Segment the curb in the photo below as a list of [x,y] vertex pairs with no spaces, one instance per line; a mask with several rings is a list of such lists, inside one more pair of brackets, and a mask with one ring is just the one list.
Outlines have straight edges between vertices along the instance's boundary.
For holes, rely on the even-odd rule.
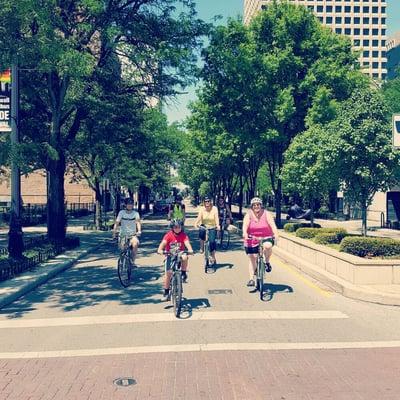
[[336,292],[344,296],[349,298],[377,304],[395,306],[400,306],[400,296],[398,295],[385,294],[366,287],[361,287],[350,283],[326,271],[316,267],[312,264],[299,259],[277,246],[274,249],[274,255],[311,277],[324,284]]
[[[0,309],[13,302],[24,295],[30,292],[39,286],[43,284],[57,275],[73,266],[77,261],[96,250],[108,241],[103,239],[98,242],[99,243],[92,247],[86,249],[81,252],[75,256],[72,256],[68,259],[59,263],[55,263],[55,265],[49,270],[41,274],[40,274],[31,281],[23,284],[14,291],[8,294],[3,295],[0,301]],[[57,257],[42,264],[43,265],[50,264],[56,262]]]

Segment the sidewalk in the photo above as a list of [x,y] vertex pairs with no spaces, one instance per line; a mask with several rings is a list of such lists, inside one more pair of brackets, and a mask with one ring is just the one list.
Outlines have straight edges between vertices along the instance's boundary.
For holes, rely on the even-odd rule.
[[[73,266],[78,260],[95,251],[105,243],[110,242],[111,238],[111,231],[96,231],[84,230],[84,226],[93,220],[93,215],[73,219],[69,219],[67,233],[80,237],[80,247],[66,252],[42,264],[31,271],[27,271],[13,278],[0,283],[0,309],[49,280],[61,272]],[[24,228],[24,233],[38,234],[42,234],[46,233],[47,229],[45,225]],[[6,237],[9,232],[8,231],[0,231],[0,241]],[[142,219],[146,218],[149,214],[143,214]]]
[[[373,284],[367,285],[355,285],[339,277],[311,264],[308,264],[300,270],[297,266],[296,269],[308,275],[346,297],[350,298],[379,304],[400,306],[400,285],[396,284],[386,285]],[[357,234],[361,234],[361,230],[362,220],[341,221],[333,220],[315,219],[315,222],[323,227],[337,227],[346,229],[348,233]],[[368,231],[368,236],[385,237],[400,240],[400,230],[393,230],[374,227],[374,230]],[[280,249],[278,244],[275,250],[274,255],[278,257],[282,260],[286,260],[290,259],[290,255]],[[310,222],[303,220],[290,220],[290,222]],[[247,209],[243,209],[243,214],[247,213]],[[282,218],[287,217],[283,214]],[[240,230],[236,228],[239,234]],[[400,258],[398,263],[400,264]]]

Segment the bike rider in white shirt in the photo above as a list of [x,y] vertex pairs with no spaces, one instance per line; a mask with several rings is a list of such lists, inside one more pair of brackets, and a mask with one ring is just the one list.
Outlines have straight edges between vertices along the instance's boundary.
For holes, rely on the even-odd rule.
[[133,209],[134,201],[128,197],[125,201],[126,209],[119,212],[114,225],[113,232],[113,238],[115,238],[117,234],[117,229],[119,225],[121,226],[119,234],[119,247],[121,251],[127,237],[131,240],[129,242],[132,247],[132,265],[134,262],[139,244],[138,238],[141,234],[141,225],[140,216],[138,212]]

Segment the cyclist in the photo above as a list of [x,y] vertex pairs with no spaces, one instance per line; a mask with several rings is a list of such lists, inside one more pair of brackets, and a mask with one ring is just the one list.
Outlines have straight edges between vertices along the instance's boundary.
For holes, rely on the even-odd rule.
[[[163,254],[163,251],[169,251],[172,243],[179,243],[180,250],[185,250],[185,247],[190,253],[194,253],[192,247],[190,243],[188,235],[183,231],[183,221],[178,219],[172,219],[170,224],[171,230],[165,234],[162,240],[159,245],[157,252],[159,254]],[[169,287],[172,273],[171,270],[171,257],[167,256],[164,262],[165,271],[164,288],[164,292],[162,297],[162,301],[168,301],[169,295]],[[182,278],[183,282],[187,283],[188,256],[185,253],[182,257],[181,272],[182,270]]]
[[119,247],[122,251],[126,238],[129,238],[129,243],[132,248],[132,264],[134,264],[135,259],[139,243],[138,237],[141,235],[141,225],[140,216],[138,212],[133,209],[134,202],[130,197],[125,200],[125,209],[119,212],[114,224],[113,231],[113,238],[115,238],[117,234],[117,229],[120,224],[121,226],[119,236]]
[[178,219],[182,221],[184,225],[185,217],[185,206],[182,202],[182,197],[180,196],[176,196],[176,197],[171,205],[170,205],[168,213],[168,220],[174,219]]
[[210,249],[211,256],[213,264],[216,264],[215,252],[216,250],[216,230],[220,231],[220,226],[217,207],[213,206],[211,199],[208,197],[204,197],[204,206],[200,208],[199,213],[195,222],[195,227],[199,228],[200,252],[203,253],[204,251],[204,242],[206,238],[206,228],[209,229],[208,237]]
[[233,220],[231,211],[229,208],[228,203],[227,205],[223,196],[218,197],[217,209],[218,207],[219,222],[221,229],[225,229],[231,224]]
[[250,279],[247,284],[247,286],[254,286],[255,284],[253,277],[255,276],[257,255],[259,250],[259,245],[258,241],[249,240],[249,236],[256,238],[268,238],[262,242],[264,259],[266,268],[266,272],[271,272],[271,265],[269,261],[272,253],[272,246],[277,243],[278,237],[278,230],[271,214],[263,207],[261,198],[255,197],[250,201],[251,208],[244,218],[243,223],[243,237],[245,245],[245,250],[249,257],[249,273]]

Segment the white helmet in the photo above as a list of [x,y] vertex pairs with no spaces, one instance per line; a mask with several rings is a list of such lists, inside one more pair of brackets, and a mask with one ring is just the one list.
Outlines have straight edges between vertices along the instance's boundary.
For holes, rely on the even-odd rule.
[[255,198],[252,198],[250,204],[251,206],[257,203],[261,205],[261,207],[263,203],[261,199],[262,198],[257,197],[253,197]]

